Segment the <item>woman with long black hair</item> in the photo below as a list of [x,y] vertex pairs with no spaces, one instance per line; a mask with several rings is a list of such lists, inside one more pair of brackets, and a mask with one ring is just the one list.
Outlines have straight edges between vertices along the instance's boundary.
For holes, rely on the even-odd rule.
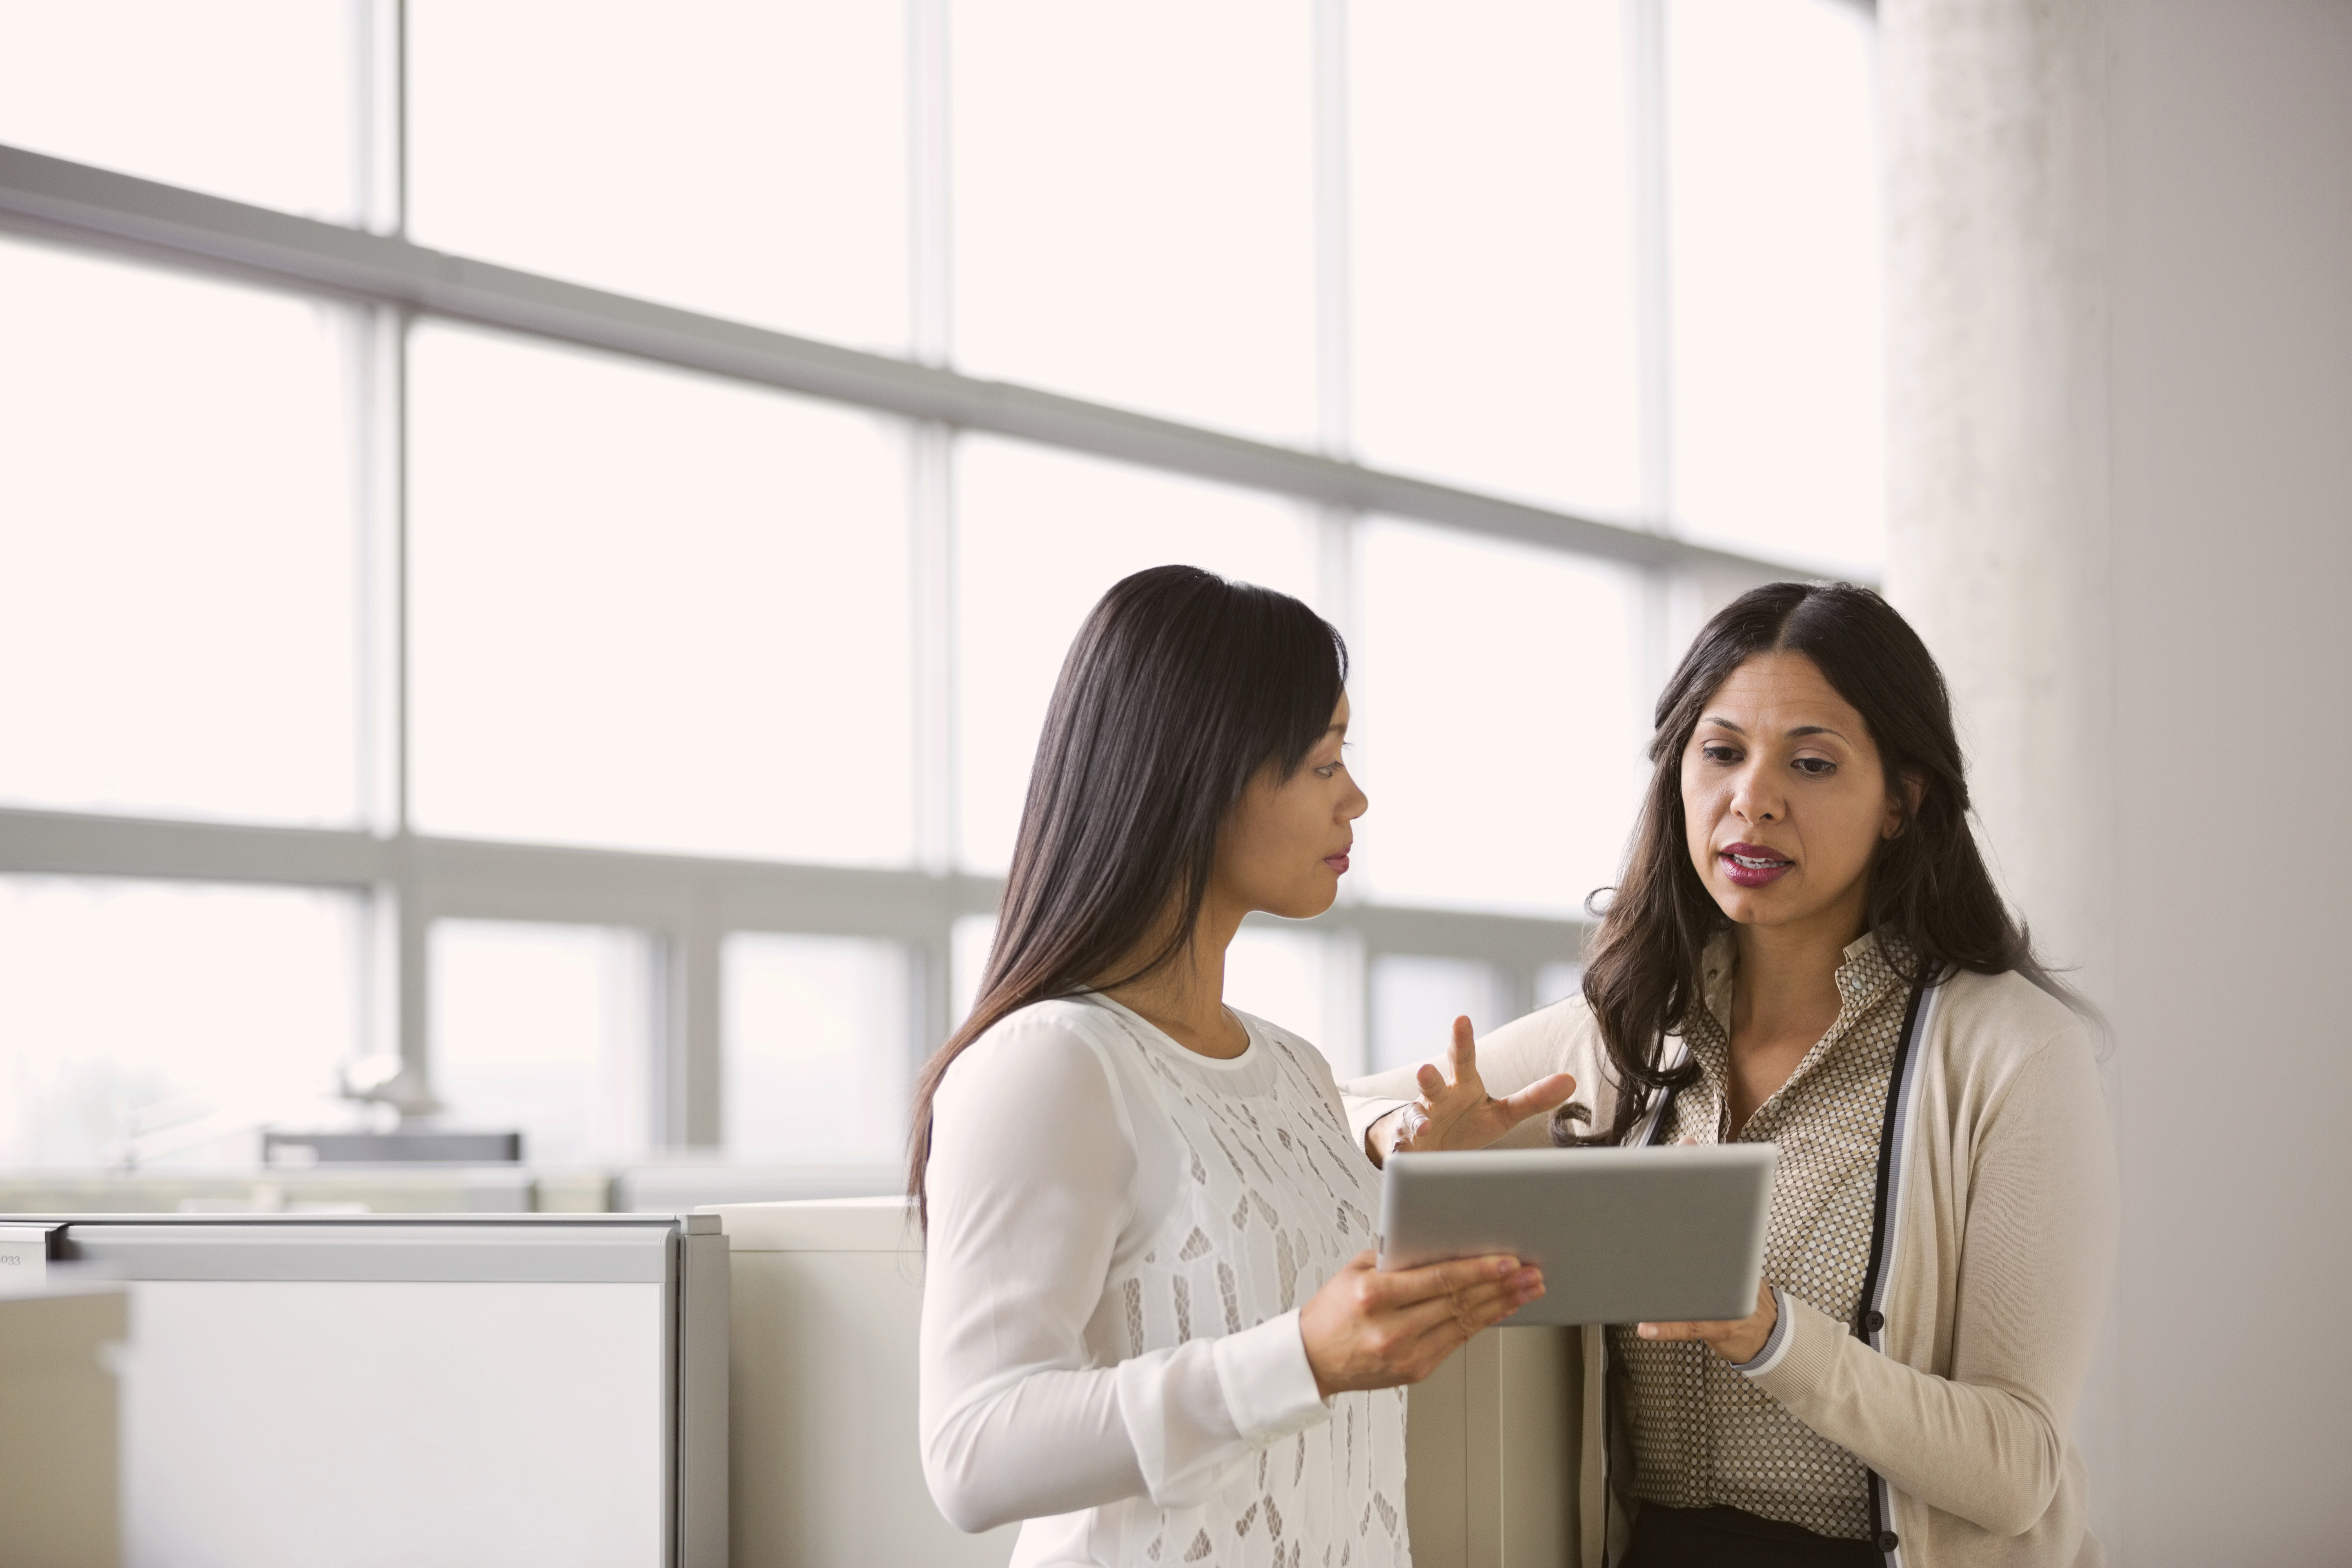
[[1911,627],[1870,590],[1782,583],[1747,593],[1704,627],[1657,702],[1650,788],[1622,877],[1590,948],[1580,994],[1473,1041],[1464,1019],[1445,1057],[1350,1086],[1351,1113],[1373,1156],[1526,1141],[1492,1093],[1572,1073],[1580,1087],[1549,1121],[1559,1144],[1772,1142],[1780,1152],[1756,1311],[1736,1322],[1626,1324],[1587,1332],[1586,1431],[1610,1434],[1585,1453],[1583,1560],[1591,1568],[1841,1564],[2093,1566],[2102,1554],[2085,1527],[2086,1474],[2068,1436],[2104,1306],[2117,1205],[2110,1139],[2084,1009],[2043,970],[1996,890],[1970,832],[1965,770],[1942,675]]
[[[1370,1267],[1376,1173],[1349,1127],[1328,1065],[1306,1041],[1222,1004],[1225,946],[1251,910],[1306,919],[1330,906],[1366,802],[1345,766],[1345,649],[1335,632],[1297,599],[1173,565],[1127,577],[1097,604],[1066,658],[1044,728],[989,963],[972,1013],[920,1076],[908,1190],[927,1229],[919,1409],[926,1479],[944,1514],[967,1531],[1024,1520],[1015,1564],[1404,1564],[1403,1392],[1470,1336],[1541,1293],[1540,1275],[1506,1257],[1383,1274]],[[1567,1090],[1496,1105],[1491,1117],[1536,1116]]]

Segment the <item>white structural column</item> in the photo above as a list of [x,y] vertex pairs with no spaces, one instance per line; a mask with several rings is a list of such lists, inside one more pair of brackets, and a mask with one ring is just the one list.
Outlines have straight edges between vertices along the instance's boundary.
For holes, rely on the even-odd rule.
[[1886,164],[1889,512],[1887,591],[1941,661],[1955,695],[1977,807],[2005,890],[2030,921],[2046,954],[2100,985],[2109,925],[2101,901],[2112,873],[2108,577],[2105,57],[2103,0],[1887,0],[1880,6],[1882,108]]
[[[2111,1350],[2077,1424],[2092,1467],[2092,1516],[2118,1563],[2341,1562],[2352,1519],[2343,1457],[2352,1450],[2352,1342],[2323,1321],[2352,1286],[2352,1146],[2342,1128],[2352,1089],[2352,1032],[2335,983],[2352,930],[2336,864],[2352,743],[2344,695],[2352,676],[2352,5],[2323,0],[1882,0],[1883,97],[1889,154],[1890,591],[1947,666],[1978,771],[1981,813],[2010,890],[2113,1016],[2125,1220]],[[2267,1328],[2307,1305],[2323,1320],[2305,1332]]]
[[[2114,790],[2108,396],[2106,0],[1886,0],[1880,7],[1881,112],[1885,163],[1888,517],[1886,591],[1935,652],[1951,687],[1981,834],[1998,878],[2043,952],[2104,1002],[2111,976]],[[2091,1526],[2114,1552],[2126,1538],[2126,1401],[2112,1319],[2074,1426],[2093,1474]]]
[[[2341,876],[2343,780],[2352,775],[2352,5],[2341,0],[2113,0],[2113,429],[2117,768],[2115,1010],[2125,1064],[2126,1242],[2121,1282],[2130,1450],[2129,1568],[2223,1563],[2344,1563],[2351,1539],[2352,1338],[2326,1331],[2294,1334],[2294,1354],[2252,1327],[2264,1302],[2324,1306],[2352,1295],[2351,1029],[2339,988],[2352,921]],[[2228,1152],[2205,1157],[2206,1126]]]

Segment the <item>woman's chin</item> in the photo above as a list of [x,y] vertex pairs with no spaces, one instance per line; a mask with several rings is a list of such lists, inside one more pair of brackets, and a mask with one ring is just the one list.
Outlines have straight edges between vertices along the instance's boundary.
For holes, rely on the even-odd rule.
[[1302,888],[1285,896],[1279,903],[1270,902],[1260,906],[1264,912],[1284,919],[1307,920],[1315,918],[1328,911],[1337,901],[1339,877],[1335,874],[1327,873],[1320,879],[1321,886]]
[[1762,888],[1746,888],[1719,876],[1710,879],[1709,891],[1724,914],[1736,923],[1760,927],[1777,925],[1802,916],[1783,883],[1777,883]]

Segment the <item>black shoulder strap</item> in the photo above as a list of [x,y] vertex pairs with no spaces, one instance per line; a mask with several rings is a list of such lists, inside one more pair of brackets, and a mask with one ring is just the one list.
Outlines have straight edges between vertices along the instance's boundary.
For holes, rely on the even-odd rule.
[[[1884,1303],[1895,1231],[1895,1204],[1899,1197],[1900,1163],[1909,1130],[1904,1125],[1911,1080],[1922,1054],[1920,1037],[1926,1024],[1930,986],[1925,981],[1914,987],[1890,1068],[1886,1100],[1880,1134],[1868,1264],[1851,1327],[1853,1334],[1874,1349],[1884,1352]],[[1886,1479],[1873,1470],[1868,1484],[1874,1546],[1883,1554],[1889,1568],[1904,1568],[1899,1538],[1890,1527],[1891,1499]]]
[[[1636,1124],[1644,1128],[1638,1142],[1640,1146],[1655,1146],[1662,1141],[1678,1090],[1677,1087],[1668,1086],[1653,1091],[1656,1097],[1652,1104],[1643,1111],[1643,1121]],[[1678,1041],[1681,1052],[1676,1067],[1691,1060],[1688,1046]]]
[[1869,1258],[1853,1326],[1853,1332],[1878,1348],[1877,1335],[1884,1323],[1881,1300],[1893,1239],[1889,1210],[1895,1194],[1895,1169],[1904,1129],[1900,1126],[1911,1067],[1919,1054],[1916,1038],[1925,1016],[1927,987],[1923,984],[1913,989],[1892,1061],[1879,1142]]

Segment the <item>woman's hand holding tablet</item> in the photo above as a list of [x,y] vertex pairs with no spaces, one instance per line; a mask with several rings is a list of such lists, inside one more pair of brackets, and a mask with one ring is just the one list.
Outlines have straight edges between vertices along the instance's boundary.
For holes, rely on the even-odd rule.
[[[1737,1365],[1755,1359],[1769,1338],[1778,1318],[1778,1305],[1769,1282],[1759,1277],[1756,1310],[1740,1320],[1667,1322],[1643,1322],[1636,1327],[1640,1338],[1656,1341],[1696,1341],[1706,1343],[1718,1356]],[[1686,1136],[1676,1140],[1677,1146],[1696,1146],[1696,1139]]]
[[1422,1381],[1463,1342],[1545,1294],[1540,1270],[1506,1254],[1467,1258],[1406,1269],[1380,1272],[1373,1251],[1359,1254],[1303,1305],[1299,1326],[1310,1367],[1324,1397],[1347,1390],[1388,1387]]
[[1769,1284],[1759,1278],[1756,1310],[1744,1319],[1726,1321],[1641,1323],[1636,1331],[1642,1339],[1662,1341],[1697,1341],[1705,1343],[1724,1360],[1738,1364],[1754,1360],[1769,1340],[1778,1319],[1777,1303]]

